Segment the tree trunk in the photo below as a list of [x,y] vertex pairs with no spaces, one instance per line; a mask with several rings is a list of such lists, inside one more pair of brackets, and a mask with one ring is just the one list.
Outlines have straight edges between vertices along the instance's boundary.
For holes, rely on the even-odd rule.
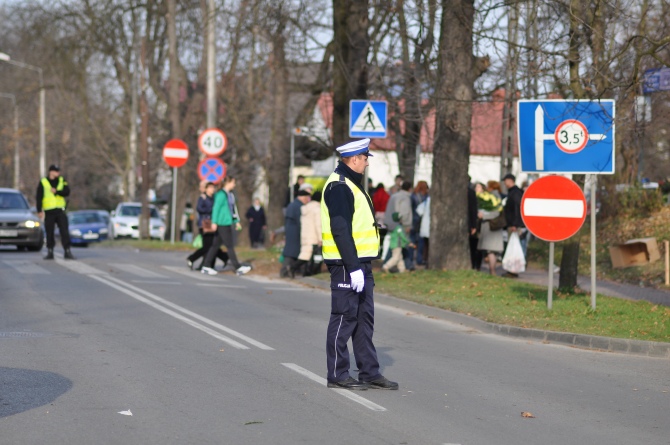
[[335,147],[342,145],[349,139],[349,103],[351,99],[367,99],[367,83],[368,71],[367,60],[370,43],[368,32],[368,0],[333,0],[334,39],[335,45],[334,57],[333,90],[333,142]]
[[277,29],[273,36],[272,58],[271,62],[273,101],[269,160],[265,164],[270,191],[268,207],[268,227],[275,228],[283,225],[284,221],[282,210],[284,204],[289,181],[288,173],[290,161],[288,130],[288,123],[286,119],[286,112],[288,104],[288,73],[285,50],[286,38],[284,34],[286,21],[286,17],[280,13],[278,19]]
[[[570,87],[576,100],[586,97],[582,86],[579,72],[580,58],[580,50],[582,39],[582,32],[580,28],[582,21],[582,7],[581,0],[571,0],[570,4],[569,17],[570,24],[569,33],[568,63],[569,65]],[[563,247],[559,279],[559,288],[564,289],[573,289],[577,287],[578,269],[580,245],[579,235],[575,235],[565,242]],[[572,178],[582,187],[584,183],[584,175],[577,175]]]
[[466,269],[470,267],[467,216],[467,197],[469,152],[473,93],[475,76],[472,37],[474,14],[474,0],[442,0],[442,19],[438,55],[438,78],[436,105],[436,135],[434,145],[434,155],[431,194],[431,245],[439,247],[430,249],[429,268],[441,270]]

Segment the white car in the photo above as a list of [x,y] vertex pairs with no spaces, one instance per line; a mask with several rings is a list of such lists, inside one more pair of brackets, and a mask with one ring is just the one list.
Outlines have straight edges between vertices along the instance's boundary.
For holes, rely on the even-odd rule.
[[[116,239],[122,237],[127,237],[139,239],[139,219],[142,208],[141,203],[133,202],[124,202],[119,204],[116,209],[112,212],[111,225],[111,238]],[[150,235],[152,239],[164,240],[166,227],[155,206],[149,204],[150,216]]]

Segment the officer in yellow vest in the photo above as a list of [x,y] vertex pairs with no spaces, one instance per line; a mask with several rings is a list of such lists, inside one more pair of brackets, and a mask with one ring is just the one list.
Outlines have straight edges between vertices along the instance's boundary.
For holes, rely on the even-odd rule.
[[37,188],[36,201],[37,210],[40,218],[44,219],[44,223],[46,232],[48,254],[43,258],[46,260],[54,259],[53,250],[55,243],[54,231],[56,223],[59,229],[61,240],[64,250],[64,259],[74,259],[70,249],[70,242],[68,220],[65,212],[66,204],[65,198],[70,195],[70,188],[64,178],[60,176],[60,171],[59,167],[55,165],[50,165],[47,177],[42,178]]
[[[331,275],[331,314],[327,332],[327,386],[331,388],[343,388],[353,390],[380,389],[398,390],[398,384],[389,380],[380,374],[376,351],[372,339],[374,328],[374,314],[372,261],[378,257],[379,245],[379,235],[371,200],[363,186],[363,175],[368,163],[370,139],[362,139],[337,148],[341,161],[326,182],[321,204],[323,257]],[[347,343],[351,337],[358,371],[358,380],[349,375],[350,364]]]

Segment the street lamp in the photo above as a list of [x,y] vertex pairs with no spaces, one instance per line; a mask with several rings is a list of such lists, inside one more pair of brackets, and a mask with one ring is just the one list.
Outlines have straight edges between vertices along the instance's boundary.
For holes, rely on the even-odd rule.
[[20,160],[19,156],[20,148],[18,132],[18,107],[17,107],[15,95],[11,94],[4,93],[0,93],[0,97],[11,99],[13,105],[14,111],[14,136],[15,140],[14,161],[14,176],[13,187],[18,190],[20,183]]
[[23,62],[12,60],[8,54],[0,52],[0,61],[2,61],[21,68],[37,71],[39,75],[40,91],[40,103],[39,107],[40,127],[40,176],[45,177],[46,173],[45,157],[46,153],[45,130],[45,93],[42,68],[31,65]]

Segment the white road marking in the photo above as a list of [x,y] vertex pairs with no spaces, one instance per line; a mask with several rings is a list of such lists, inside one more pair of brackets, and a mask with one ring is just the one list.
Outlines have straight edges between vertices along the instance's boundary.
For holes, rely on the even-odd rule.
[[209,281],[209,282],[216,281],[220,282],[226,280],[219,277],[207,275],[200,272],[196,272],[183,267],[171,266],[162,265],[161,267],[170,271],[188,276],[191,278],[198,280]]
[[180,285],[183,283],[172,281],[166,281],[146,280],[131,280],[132,282],[142,284],[154,284],[175,285]]
[[249,347],[225,336],[211,329],[185,317],[150,300],[143,297],[132,291],[121,286],[109,280],[117,281],[121,281],[109,276],[103,277],[96,275],[90,275],[90,277],[101,282],[126,294],[137,300],[146,304],[187,324],[211,336],[224,342],[237,349],[250,349]]
[[233,285],[214,283],[198,283],[195,285],[199,286],[210,287],[214,287],[233,288],[240,289],[247,288],[244,286],[237,285]]
[[143,294],[152,299],[201,321],[222,331],[226,332],[259,348],[265,350],[273,350],[275,349],[213,321],[144,290],[116,278],[110,276],[104,272],[80,262],[71,260],[64,260],[57,257],[56,260],[59,264],[77,272],[86,275],[120,291],[156,309],[174,317],[220,340],[225,342],[238,349],[249,349],[249,347],[225,336],[213,330],[143,297],[137,293]]
[[585,210],[584,202],[580,200],[556,199],[525,198],[523,205],[523,212],[525,216],[576,218],[582,218],[584,214]]
[[136,287],[112,276],[106,278],[121,285],[125,286],[135,292],[143,294],[151,299],[164,305],[170,307],[191,317],[227,333],[263,350],[275,350],[273,348],[225,326],[191,311],[142,289]]
[[73,260],[65,260],[60,256],[56,256],[55,260],[58,264],[67,268],[75,272],[86,275],[107,275],[107,272],[94,268],[85,263],[79,261]]
[[24,260],[5,260],[2,262],[11,267],[20,273],[25,274],[51,274],[48,270],[36,265],[33,262]]
[[[366,399],[358,395],[347,389],[331,388],[332,390],[345,397],[353,401],[362,405],[371,410],[380,412],[387,411],[385,408]],[[282,363],[282,365],[324,386],[327,386],[327,380],[312,372],[293,363]]]
[[167,278],[166,276],[146,269],[133,264],[115,263],[110,263],[109,266],[133,274],[142,278]]

